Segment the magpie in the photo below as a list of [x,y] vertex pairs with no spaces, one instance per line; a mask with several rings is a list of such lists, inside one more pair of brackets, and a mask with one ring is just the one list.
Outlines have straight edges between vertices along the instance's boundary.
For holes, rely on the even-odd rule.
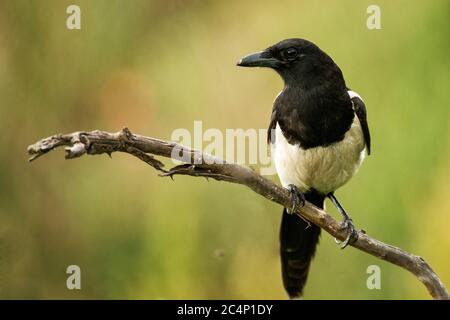
[[280,232],[280,250],[283,284],[290,298],[302,297],[311,261],[315,253],[320,234],[320,228],[306,220],[292,214],[298,205],[304,205],[306,200],[323,210],[326,197],[331,200],[343,217],[342,228],[346,229],[348,236],[342,244],[342,249],[357,240],[357,233],[350,217],[335,197],[334,192],[348,181],[358,170],[366,155],[370,154],[370,138],[365,105],[361,96],[347,87],[342,72],[330,56],[313,43],[304,39],[293,38],[284,40],[262,51],[245,56],[236,65],[244,67],[266,67],[275,70],[284,81],[284,87],[275,99],[269,125],[268,138],[275,167],[282,186],[290,190],[292,198],[292,208],[284,208],[282,216]]

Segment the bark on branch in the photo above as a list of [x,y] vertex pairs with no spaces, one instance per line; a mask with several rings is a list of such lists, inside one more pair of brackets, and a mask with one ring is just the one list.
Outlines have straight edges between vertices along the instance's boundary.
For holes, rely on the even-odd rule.
[[[151,166],[160,172],[160,176],[186,175],[209,178],[222,181],[226,181],[244,185],[271,201],[275,202],[285,207],[291,207],[291,199],[288,191],[250,169],[246,167],[229,163],[197,150],[193,150],[174,143],[130,133],[129,129],[125,128],[119,132],[111,133],[103,131],[77,132],[66,134],[59,134],[43,139],[28,147],[28,151],[31,161],[58,147],[65,146],[66,159],[76,158],[86,154],[93,155],[117,152],[124,152],[133,155]],[[409,253],[399,248],[384,243],[369,236],[363,230],[358,230],[358,240],[350,245],[371,255],[399,266],[411,272],[424,284],[434,299],[450,299],[449,295],[444,285],[429,265],[420,257]],[[307,202],[303,207],[298,208],[296,214],[310,221],[324,230],[337,239],[342,240],[346,239],[346,232],[341,228],[341,224],[330,215]],[[181,156],[185,163],[168,170],[164,169],[162,163],[153,156],[160,156],[174,159],[174,155]]]

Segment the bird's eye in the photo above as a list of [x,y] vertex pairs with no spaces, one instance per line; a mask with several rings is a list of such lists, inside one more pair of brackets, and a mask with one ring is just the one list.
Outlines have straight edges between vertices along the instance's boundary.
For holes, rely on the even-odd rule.
[[284,55],[285,58],[289,60],[295,59],[297,57],[298,53],[297,49],[293,48],[289,48],[285,50],[283,55]]

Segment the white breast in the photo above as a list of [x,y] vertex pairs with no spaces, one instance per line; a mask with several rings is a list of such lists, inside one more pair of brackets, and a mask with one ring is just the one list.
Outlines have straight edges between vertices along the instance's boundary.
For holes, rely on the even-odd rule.
[[343,185],[356,173],[365,157],[366,153],[364,137],[358,117],[355,115],[353,123],[342,140],[326,147],[317,147],[304,150],[298,145],[292,145],[287,141],[282,132],[280,127],[277,122],[275,133],[275,142],[272,146],[272,155],[278,175],[283,186],[286,187],[290,184],[294,184],[303,192],[310,189],[314,189],[324,194],[328,194]]

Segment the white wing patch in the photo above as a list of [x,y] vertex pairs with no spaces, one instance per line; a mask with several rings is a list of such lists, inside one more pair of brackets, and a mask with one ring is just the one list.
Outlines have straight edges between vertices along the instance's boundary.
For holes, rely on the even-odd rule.
[[350,90],[348,90],[348,95],[349,93],[350,99],[351,99],[355,97],[357,97],[363,101],[364,103],[364,101],[360,95],[354,91]]

